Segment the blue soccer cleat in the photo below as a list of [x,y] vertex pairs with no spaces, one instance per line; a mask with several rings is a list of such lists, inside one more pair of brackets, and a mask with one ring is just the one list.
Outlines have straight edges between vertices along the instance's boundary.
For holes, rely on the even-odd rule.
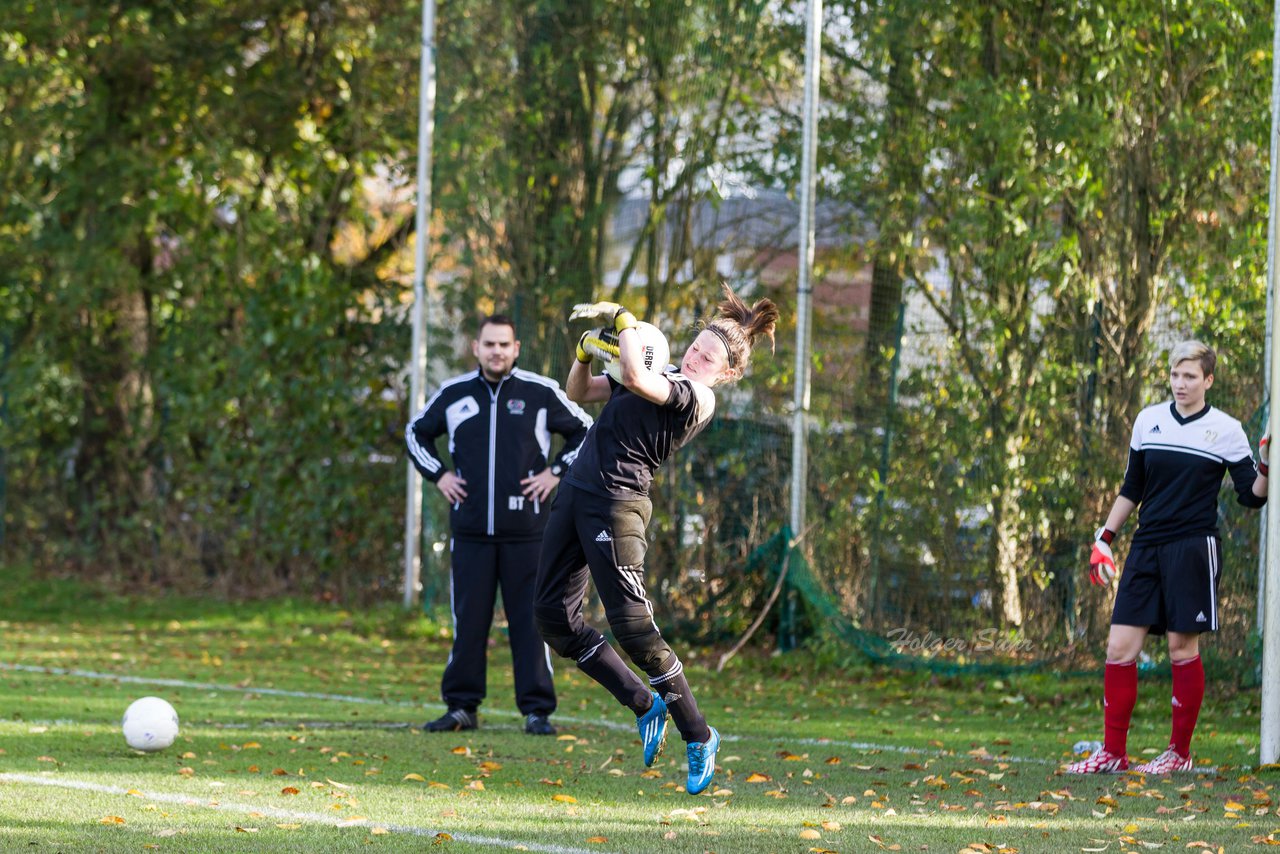
[[710,738],[705,742],[699,743],[695,742],[687,744],[688,769],[687,790],[689,794],[697,794],[703,791],[710,783],[713,777],[715,769],[715,758],[720,742],[720,736],[715,728],[710,728]]
[[667,705],[658,693],[652,692],[653,704],[647,712],[637,717],[637,726],[643,746],[644,761],[645,767],[650,767],[662,751],[665,744],[667,724]]

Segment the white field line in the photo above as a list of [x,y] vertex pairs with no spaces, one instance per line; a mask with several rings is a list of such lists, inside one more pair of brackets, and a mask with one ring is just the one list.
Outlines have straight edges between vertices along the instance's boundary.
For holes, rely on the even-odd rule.
[[[252,694],[353,703],[368,705],[406,707],[418,709],[445,708],[442,704],[312,692],[211,683],[152,677],[141,677],[93,671],[0,662],[0,671],[6,671],[96,679],[130,684],[149,685],[220,692]],[[844,747],[859,750],[959,757],[965,755],[941,750],[898,745],[834,739],[756,736],[727,734],[721,736],[724,742],[779,742],[788,745]],[[600,728],[629,733],[634,731],[634,724],[617,722],[599,718],[584,719],[556,714],[556,722]],[[1015,763],[1054,765],[1061,764],[1059,759],[988,754],[973,758]],[[524,719],[518,712],[497,709],[485,711],[485,715]],[[316,727],[333,727],[333,722],[316,722]]]
[[[344,820],[324,814],[281,809],[263,805],[203,800],[192,796],[166,792],[137,792],[133,794],[121,787],[63,778],[51,778],[19,773],[0,773],[0,783],[25,784],[140,798],[153,801],[239,813],[256,813],[270,818],[324,825],[338,828],[359,827],[371,829],[377,827],[393,832],[425,837],[434,837],[442,831],[421,826],[379,822],[366,819]],[[521,840],[513,840],[448,831],[443,831],[452,836],[454,841],[475,844],[482,844],[504,848],[545,852],[549,854],[600,854],[599,849],[585,849]]]

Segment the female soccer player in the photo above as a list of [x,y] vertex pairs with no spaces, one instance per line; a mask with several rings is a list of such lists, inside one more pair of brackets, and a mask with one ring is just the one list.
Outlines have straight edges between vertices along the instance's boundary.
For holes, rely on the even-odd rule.
[[1172,731],[1168,750],[1132,770],[1159,775],[1193,770],[1190,745],[1206,687],[1199,652],[1200,633],[1218,629],[1217,591],[1221,562],[1221,545],[1217,535],[1217,500],[1223,474],[1229,471],[1240,504],[1254,509],[1265,505],[1268,487],[1266,457],[1268,438],[1260,445],[1261,464],[1255,467],[1248,439],[1238,421],[1205,403],[1205,394],[1213,384],[1216,356],[1211,348],[1194,339],[1175,345],[1170,356],[1170,384],[1174,400],[1142,409],[1134,424],[1124,482],[1103,527],[1097,531],[1090,559],[1092,583],[1106,586],[1116,574],[1110,543],[1136,507],[1141,506],[1140,520],[1119,582],[1108,641],[1104,681],[1104,746],[1087,758],[1068,765],[1065,772],[1073,774],[1118,773],[1128,770],[1127,737],[1137,693],[1137,659],[1147,634],[1167,634],[1172,670]]
[[[720,737],[700,713],[679,659],[660,635],[644,585],[646,529],[651,513],[648,489],[658,466],[707,426],[715,408],[713,386],[740,380],[756,341],[767,336],[771,345],[779,312],[771,300],[761,299],[750,308],[726,286],[718,317],[703,325],[678,367],[669,366],[661,373],[644,369],[635,316],[616,303],[578,305],[571,317],[605,318],[616,331],[622,382],[590,374],[591,355],[606,355],[599,340],[583,335],[564,391],[577,402],[607,401],[562,481],[549,513],[535,586],[535,619],[546,642],[560,655],[575,660],[580,669],[636,714],[646,767],[652,764],[665,743],[668,710],[686,744],[688,763],[687,792],[701,793],[712,780]],[[583,603],[589,576],[594,581],[616,640],[650,681],[648,686],[627,666],[600,633],[583,620]]]

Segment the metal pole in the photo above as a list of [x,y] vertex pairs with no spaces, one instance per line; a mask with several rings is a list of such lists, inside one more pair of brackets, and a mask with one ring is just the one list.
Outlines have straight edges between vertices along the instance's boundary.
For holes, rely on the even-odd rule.
[[[1273,13],[1273,81],[1271,97],[1272,128],[1270,146],[1271,179],[1269,185],[1269,219],[1268,224],[1266,306],[1264,357],[1264,388],[1270,393],[1272,378],[1273,318],[1276,272],[1275,268],[1277,213],[1278,178],[1276,166],[1280,155],[1280,0],[1277,0]],[[1266,547],[1269,513],[1265,506],[1261,511],[1260,526],[1262,547],[1259,551],[1258,576],[1257,630],[1260,634],[1265,632],[1266,619],[1267,559],[1268,551]],[[1269,396],[1264,406],[1269,418],[1271,396]]]
[[[1280,756],[1280,624],[1273,618],[1280,609],[1280,513],[1267,513],[1265,539],[1266,570],[1260,592],[1266,609],[1262,615],[1263,649],[1260,746],[1259,757],[1262,765],[1275,764]],[[1270,206],[1268,240],[1268,323],[1266,340],[1268,351],[1268,432],[1273,436],[1280,436],[1280,408],[1274,404],[1280,391],[1276,386],[1280,373],[1280,349],[1273,346],[1272,336],[1276,325],[1276,313],[1279,302],[1275,297],[1277,230],[1280,219],[1276,212],[1280,174],[1280,0],[1276,0],[1273,9],[1273,62]]]
[[[418,183],[415,230],[414,302],[412,320],[412,350],[410,360],[410,393],[409,410],[411,418],[425,406],[425,380],[427,349],[425,316],[426,308],[425,278],[428,261],[430,211],[431,207],[431,157],[435,95],[435,0],[424,0],[422,19],[422,38],[420,68]],[[414,609],[420,588],[423,511],[422,479],[410,461],[407,470],[404,583],[404,608]]]
[[804,530],[807,483],[808,416],[810,404],[811,293],[811,273],[814,260],[815,246],[816,133],[821,57],[821,31],[822,9],[821,0],[809,0],[807,8],[803,114],[802,163],[800,194],[795,376],[790,529],[792,538],[797,537]]

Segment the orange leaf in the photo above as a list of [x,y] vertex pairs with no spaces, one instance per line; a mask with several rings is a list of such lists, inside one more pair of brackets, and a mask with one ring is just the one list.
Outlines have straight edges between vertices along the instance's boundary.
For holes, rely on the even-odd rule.
[[126,823],[124,818],[112,815],[108,815],[99,820],[99,824],[110,825],[123,825]]
[[553,801],[568,803],[577,803],[577,799],[572,796],[564,794],[557,794],[553,796]]
[[283,795],[299,795],[301,791],[297,788],[292,786],[289,786],[282,788],[281,793]]
[[745,782],[750,783],[758,783],[771,781],[771,777],[765,774],[754,772],[747,777]]

